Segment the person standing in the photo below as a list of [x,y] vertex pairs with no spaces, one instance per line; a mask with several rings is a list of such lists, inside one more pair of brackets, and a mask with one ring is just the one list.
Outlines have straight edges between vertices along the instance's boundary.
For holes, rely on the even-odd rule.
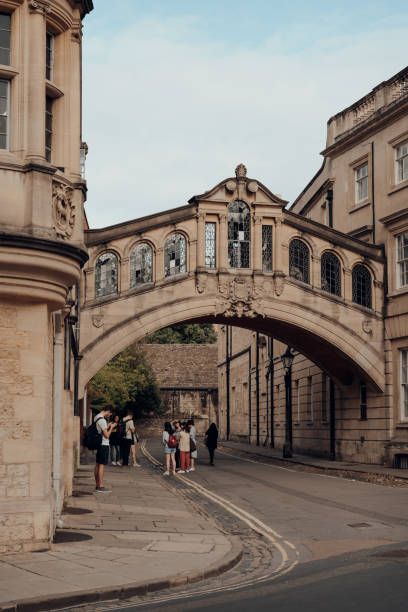
[[110,492],[110,490],[103,485],[104,467],[108,464],[109,456],[109,438],[116,426],[114,422],[107,424],[107,419],[109,419],[112,413],[112,409],[111,406],[106,406],[104,410],[102,410],[95,416],[94,421],[96,425],[97,432],[101,437],[101,442],[96,452],[96,463],[94,473],[97,492]]
[[211,424],[206,432],[206,439],[205,443],[208,449],[209,454],[210,458],[210,465],[214,467],[214,453],[217,446],[218,434],[218,430],[215,423],[211,423]]
[[125,428],[123,440],[122,452],[123,456],[122,466],[129,466],[129,458],[131,447],[134,443],[133,437],[135,430],[132,411],[128,410],[126,416],[123,420],[124,428]]
[[120,465],[121,455],[121,442],[119,430],[119,425],[120,419],[118,415],[115,415],[113,421],[116,425],[111,434],[109,442],[110,442],[110,457],[112,465]]
[[179,436],[180,463],[179,474],[191,471],[190,470],[190,437],[189,428],[187,424],[181,430]]
[[196,434],[196,430],[194,424],[194,420],[188,420],[187,426],[190,436],[192,442],[190,445],[190,452],[191,466],[189,471],[195,471],[195,461],[198,457],[197,449]]
[[133,440],[133,445],[130,446],[131,451],[132,465],[135,467],[141,467],[141,464],[137,462],[137,452],[136,454],[137,443],[139,442],[139,438],[137,432],[134,427]]
[[[178,442],[179,442],[179,437],[181,430],[180,422],[179,421],[175,421],[173,425],[173,432]],[[180,454],[179,445],[177,445],[175,454],[176,470],[176,471],[180,469]]]
[[162,442],[164,447],[165,457],[165,468],[164,476],[170,476],[170,462],[171,460],[173,476],[176,472],[175,455],[176,447],[169,446],[170,436],[174,436],[172,426],[170,422],[164,422],[164,430],[162,436]]

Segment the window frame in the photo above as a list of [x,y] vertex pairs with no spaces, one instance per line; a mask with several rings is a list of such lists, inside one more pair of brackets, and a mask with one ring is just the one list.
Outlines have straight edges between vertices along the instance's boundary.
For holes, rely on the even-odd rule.
[[[394,181],[396,186],[397,186],[404,182],[408,181],[408,139],[405,140],[395,145],[394,150],[394,168],[395,166],[394,175]],[[406,175],[401,178],[399,176],[400,172],[400,168],[399,164],[402,159],[402,170],[401,174],[403,173],[404,161],[406,160],[407,167],[406,171]],[[406,152],[400,159],[398,156],[398,150],[404,148],[402,147],[406,147]]]
[[[104,251],[98,255],[95,261],[94,284],[94,293],[95,299],[99,299],[108,297],[119,294],[119,287],[120,261],[119,257],[115,252],[111,251]],[[109,255],[113,256],[116,260],[116,269],[115,290],[108,293],[98,293],[97,286],[97,275],[98,263],[101,257],[106,256],[104,255]]]
[[[54,99],[46,94],[45,115],[45,140],[44,144],[45,148],[44,152],[46,161],[52,164],[53,154],[53,133],[54,103]],[[48,134],[50,137],[50,147],[47,146],[47,138]],[[51,125],[50,130],[47,126],[47,119],[50,118],[50,123]]]
[[262,272],[272,272],[273,270],[273,224],[262,224]]
[[[164,278],[168,279],[182,275],[187,273],[188,269],[187,264],[188,251],[187,238],[181,231],[175,231],[168,235],[164,244]],[[181,269],[182,264],[180,263],[179,266],[171,266],[170,262],[173,260],[169,258],[169,262],[168,271],[167,268],[166,259],[167,255],[166,250],[170,241],[174,238],[179,237],[183,239],[185,251],[184,256],[184,270]],[[177,267],[180,268],[178,272],[171,273],[170,270]],[[175,255],[174,259],[176,262],[176,256],[177,254],[175,245]],[[181,263],[181,255],[180,257],[180,261]]]
[[[325,251],[321,257],[321,289],[326,293],[338,297],[342,297],[342,266],[341,261],[337,254],[330,251]],[[330,256],[336,259],[338,263],[338,292],[333,292],[323,286],[323,270],[324,260],[329,257]],[[326,281],[326,275],[325,278]]]
[[[54,72],[55,50],[55,36],[52,32],[47,29],[46,32],[46,63],[45,61],[46,72],[45,77],[47,81],[53,82],[54,78]],[[51,44],[49,48],[48,44],[48,37],[50,37]],[[48,48],[51,51],[48,55]],[[48,65],[48,60],[50,61]]]
[[[408,257],[405,259],[400,259],[399,256],[400,251],[399,240],[402,236],[406,236],[407,240],[406,248],[408,249],[408,230],[400,233],[395,236],[396,242],[395,244],[396,248],[396,269],[397,267],[396,273],[397,289],[406,289],[408,286]],[[407,282],[404,284],[401,283],[401,264],[405,264],[405,274],[407,277]]]
[[[399,419],[401,423],[408,423],[408,348],[399,349],[400,353],[400,379],[399,383],[400,393],[400,399],[399,404],[400,410]],[[405,356],[405,377],[403,368],[404,354]]]
[[[11,46],[12,40],[11,41],[12,35],[12,27],[11,29],[12,16],[10,13],[3,11],[5,10],[0,10],[0,15],[4,16],[9,17],[9,27],[8,31],[6,28],[1,28],[2,31],[7,31],[9,32],[9,36],[8,57],[8,62],[4,62],[4,63],[0,61],[0,64],[6,66],[11,66],[11,50],[12,44]],[[7,47],[1,47],[1,49],[7,51]]]
[[[217,223],[213,221],[205,221],[205,265],[206,269],[217,269]],[[213,236],[209,236],[207,232],[210,228],[213,232]]]
[[[355,205],[358,205],[368,200],[369,194],[369,173],[368,160],[363,163],[358,165],[359,166],[354,167],[355,189]],[[363,184],[365,184],[365,194],[362,196],[360,196],[359,192]],[[359,172],[364,168],[366,168],[366,174],[359,177]]]
[[6,84],[6,116],[5,114],[6,120],[5,146],[4,148],[0,146],[0,151],[9,151],[10,137],[10,89],[11,91],[10,84],[10,80],[1,78],[0,81],[1,82]]
[[[154,261],[154,252],[150,242],[144,241],[133,246],[130,252],[129,257],[129,285],[131,289],[135,289],[145,285],[153,283]],[[136,282],[136,277],[134,273],[136,266],[136,260],[132,267],[132,263],[133,257],[137,258],[136,257],[136,251],[142,247],[147,247],[150,251],[151,261],[150,280],[146,280],[142,282]],[[143,264],[145,260],[143,256]]]
[[[308,245],[302,240],[296,237],[294,237],[289,244],[289,277],[309,285],[310,283],[310,249]],[[301,272],[303,278],[299,278],[291,273],[294,268],[292,260],[295,258],[295,254],[297,250],[295,252],[296,247],[301,245],[304,249],[302,255],[303,256],[307,254],[307,258],[303,258],[306,264],[302,270],[298,268]]]
[[[353,266],[352,271],[352,301],[353,303],[366,308],[371,309],[373,308],[373,277],[369,269],[364,264],[358,263]],[[358,282],[356,276],[358,271],[364,271],[369,279],[368,292],[368,299],[364,300],[370,304],[368,306],[367,303],[362,303],[358,301],[354,298],[357,296],[357,289],[354,285]]]
[[[229,203],[227,214],[227,237],[228,259],[228,267],[231,269],[251,269],[251,214],[249,205],[243,200],[238,199]],[[232,215],[237,214],[230,209],[235,205],[239,205],[246,210],[245,214],[248,226],[242,230],[238,230],[238,238],[231,237],[231,233],[234,237],[235,228],[233,226],[234,221]],[[242,265],[242,261],[245,256],[243,245],[247,245],[247,249],[248,265]],[[245,234],[247,231],[248,239],[245,238]],[[240,237],[241,231],[244,235],[242,238]],[[242,211],[238,214],[244,214]]]

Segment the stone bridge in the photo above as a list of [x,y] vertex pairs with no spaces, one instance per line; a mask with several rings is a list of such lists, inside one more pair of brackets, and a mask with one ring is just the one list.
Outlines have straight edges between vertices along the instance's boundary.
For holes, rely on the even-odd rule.
[[350,384],[354,375],[363,379],[375,390],[384,392],[383,321],[382,316],[384,263],[383,250],[284,209],[287,203],[258,181],[247,177],[245,165],[239,164],[234,177],[224,180],[206,193],[192,197],[186,206],[101,229],[86,231],[86,240],[90,257],[84,269],[82,292],[80,389],[115,355],[148,334],[166,326],[184,322],[206,322],[241,326],[270,335],[290,345],[308,357],[340,384]]

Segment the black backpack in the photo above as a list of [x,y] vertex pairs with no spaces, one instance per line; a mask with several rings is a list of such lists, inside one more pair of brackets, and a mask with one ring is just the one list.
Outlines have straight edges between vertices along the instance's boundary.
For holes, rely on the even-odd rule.
[[90,450],[97,450],[102,442],[102,434],[99,434],[96,425],[98,421],[105,417],[101,416],[94,421],[85,431],[82,443],[87,448]]

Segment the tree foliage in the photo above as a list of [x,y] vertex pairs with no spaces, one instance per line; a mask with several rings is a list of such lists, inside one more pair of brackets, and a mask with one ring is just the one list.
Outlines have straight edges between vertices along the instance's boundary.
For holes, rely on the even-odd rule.
[[181,324],[164,328],[150,335],[145,338],[145,343],[150,344],[194,344],[215,343],[217,340],[217,336],[212,324]]
[[89,395],[91,408],[100,409],[110,403],[116,412],[122,414],[128,409],[134,412],[135,417],[144,416],[153,412],[160,412],[160,402],[159,389],[154,372],[146,361],[143,351],[137,345],[129,348],[119,354],[102,368],[93,378],[89,385]]

